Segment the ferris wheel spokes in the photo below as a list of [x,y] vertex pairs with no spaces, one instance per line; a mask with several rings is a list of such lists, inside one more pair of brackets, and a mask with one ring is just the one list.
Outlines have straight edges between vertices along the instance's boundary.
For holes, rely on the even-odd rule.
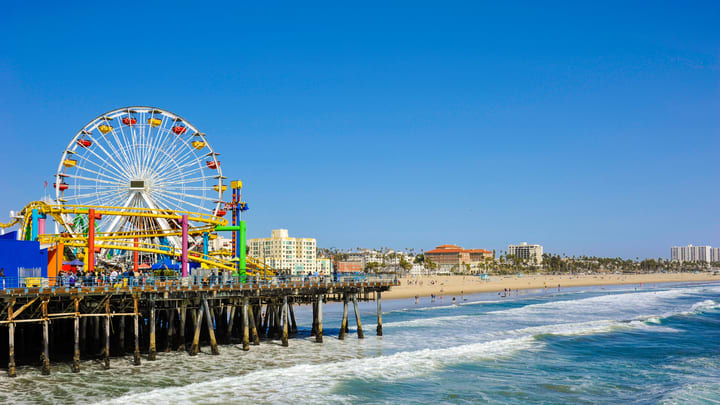
[[[179,116],[153,107],[128,107],[108,112],[91,121],[76,134],[64,152],[56,175],[56,201],[63,204],[116,206],[130,210],[134,208],[147,208],[160,211],[175,210],[188,212],[215,213],[222,204],[223,178],[216,154],[208,142],[205,135]],[[177,231],[179,224],[175,221],[154,217],[137,217],[131,221],[119,216],[109,221],[100,221],[101,232],[110,233],[161,231]],[[73,232],[74,215],[63,218],[67,230]],[[178,248],[181,241],[176,237],[167,237],[171,246]]]

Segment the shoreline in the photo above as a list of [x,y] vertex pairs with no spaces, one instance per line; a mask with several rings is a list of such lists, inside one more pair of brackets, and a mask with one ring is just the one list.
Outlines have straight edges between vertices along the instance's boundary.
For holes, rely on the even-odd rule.
[[709,273],[650,273],[648,274],[605,274],[583,275],[524,275],[520,277],[516,275],[490,276],[488,280],[482,280],[478,277],[472,276],[428,276],[406,277],[399,279],[401,285],[394,287],[389,291],[383,293],[383,299],[399,299],[419,297],[428,297],[432,294],[447,297],[478,293],[497,292],[502,292],[506,289],[515,290],[528,290],[532,289],[574,287],[608,285],[646,284],[676,282],[703,282],[720,281],[720,276]]

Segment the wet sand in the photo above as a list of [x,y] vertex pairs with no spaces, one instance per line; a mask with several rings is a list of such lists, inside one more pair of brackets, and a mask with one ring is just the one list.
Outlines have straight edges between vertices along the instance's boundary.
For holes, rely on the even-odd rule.
[[383,293],[383,298],[390,299],[420,297],[426,297],[432,294],[438,296],[449,297],[482,292],[500,292],[507,288],[513,290],[547,288],[569,287],[602,285],[643,284],[648,284],[670,282],[689,282],[720,281],[720,275],[706,273],[674,273],[626,274],[561,275],[523,275],[489,276],[488,280],[483,280],[479,277],[471,276],[425,276],[409,277],[400,279],[401,285],[393,288],[390,292]]

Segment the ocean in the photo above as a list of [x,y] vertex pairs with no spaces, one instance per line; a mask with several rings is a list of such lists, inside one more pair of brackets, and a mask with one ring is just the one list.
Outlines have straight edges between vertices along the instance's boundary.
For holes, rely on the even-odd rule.
[[351,332],[343,342],[337,339],[342,307],[338,304],[324,305],[325,343],[317,344],[309,335],[311,321],[309,308],[296,309],[300,333],[285,349],[276,341],[266,341],[244,353],[238,345],[220,346],[220,356],[210,356],[208,346],[195,358],[183,353],[158,353],[158,360],[133,367],[131,356],[111,359],[111,370],[102,370],[100,362],[82,361],[80,374],[71,373],[69,364],[52,364],[51,376],[41,376],[39,368],[19,366],[16,379],[0,376],[0,403],[192,404],[197,403],[326,403],[437,404],[444,403],[551,404],[570,403],[707,404],[720,403],[720,283],[694,284],[587,287],[523,291],[504,298],[494,294],[458,296],[454,305],[448,295],[431,303],[429,298],[383,301],[384,337],[375,337],[376,303],[360,303],[365,339],[357,339],[352,311],[350,318]]

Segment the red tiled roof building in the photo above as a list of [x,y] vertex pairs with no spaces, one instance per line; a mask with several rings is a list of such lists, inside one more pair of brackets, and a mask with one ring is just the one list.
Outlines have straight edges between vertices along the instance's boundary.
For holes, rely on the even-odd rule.
[[441,266],[449,266],[467,264],[472,265],[483,262],[487,259],[492,258],[493,256],[492,252],[484,249],[467,249],[454,245],[439,245],[435,249],[425,252],[424,251],[425,258]]

